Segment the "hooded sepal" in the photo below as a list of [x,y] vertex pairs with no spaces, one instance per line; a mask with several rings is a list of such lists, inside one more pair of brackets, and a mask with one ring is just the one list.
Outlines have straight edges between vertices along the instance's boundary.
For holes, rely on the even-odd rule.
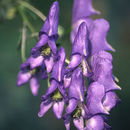
[[104,107],[102,103],[103,98],[105,95],[105,93],[104,86],[100,84],[97,82],[93,82],[93,84],[92,82],[88,88],[87,96],[86,105],[88,110],[91,115],[93,115],[101,113],[105,114],[109,114],[108,112]]
[[104,19],[98,19],[92,22],[94,23],[91,24],[89,32],[90,32],[89,35],[90,44],[90,48],[91,52],[90,50],[91,55],[92,55],[99,52],[100,51],[104,50],[104,51],[108,50],[109,51],[115,51],[109,44],[106,39],[107,35],[107,34],[109,30],[110,25],[109,25],[108,21],[107,21]]

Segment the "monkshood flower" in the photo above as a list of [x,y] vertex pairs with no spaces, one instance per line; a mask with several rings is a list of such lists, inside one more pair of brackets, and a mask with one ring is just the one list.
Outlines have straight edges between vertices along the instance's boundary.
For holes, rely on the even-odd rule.
[[104,19],[98,19],[94,20],[89,29],[89,43],[90,41],[89,47],[89,51],[90,55],[92,55],[99,52],[103,50],[104,51],[115,51],[109,44],[106,39],[107,35],[108,32],[110,27],[109,22]]
[[115,83],[112,72],[113,68],[112,63],[112,55],[110,53],[103,51],[99,51],[101,52],[97,53],[91,57],[91,64],[93,72],[93,74],[92,79],[97,82],[104,85],[105,88],[105,92],[107,92],[111,90],[116,90],[114,89],[120,90],[121,88]]
[[89,17],[96,14],[100,14],[98,10],[97,12],[93,7],[92,4],[92,0],[74,0],[73,8],[72,19],[72,23],[73,29],[71,33],[71,42],[73,43],[74,40],[77,33],[79,27],[82,22],[85,22],[87,25],[88,27],[88,29],[91,24],[93,20]]
[[57,118],[60,119],[62,116],[63,111],[65,102],[66,95],[65,90],[63,86],[63,79],[65,61],[66,56],[64,48],[60,48],[59,52],[58,53],[57,59],[52,70],[51,76],[50,79],[50,85],[48,89],[47,90],[46,95],[45,93],[42,97],[42,102],[40,106],[40,112],[38,114],[39,117],[42,117],[51,107],[52,105],[53,107],[53,111]]
[[[93,20],[90,16],[100,13],[94,9],[92,5],[92,0],[74,0],[72,22],[73,29],[71,33],[72,49],[70,58],[70,62],[66,57],[65,49],[62,47],[57,51],[56,41],[58,37],[59,5],[57,1],[53,3],[50,9],[49,14],[39,34],[39,39],[36,45],[31,51],[31,56],[21,66],[20,71],[18,75],[18,79],[17,84],[19,86],[24,84],[30,81],[30,87],[33,95],[37,95],[39,86],[38,80],[48,77],[49,85],[47,90],[45,94],[41,98],[42,101],[40,106],[40,110],[37,116],[41,117],[52,107],[55,115],[57,119],[61,119],[63,117],[64,123],[67,130],[70,130],[70,124],[72,119],[73,123],[77,130],[107,130],[112,128],[107,124],[109,114],[111,109],[116,106],[119,101],[120,101],[116,94],[113,90],[120,90],[121,88],[116,84],[114,76],[112,73],[113,69],[112,61],[113,59],[111,54],[106,51],[115,51],[107,41],[107,34],[110,27],[109,22],[104,19],[99,19]],[[64,116],[62,117],[65,105],[66,107]],[[86,81],[89,84],[86,87]]]
[[109,130],[112,128],[110,126],[105,123],[104,124],[104,120],[103,117],[99,115],[96,115],[92,117],[87,120],[86,121],[86,127],[82,130]]
[[103,115],[108,115],[110,110],[119,102],[119,99],[113,91],[110,91],[106,93],[105,91],[105,87],[101,84],[97,82],[93,82],[93,84],[92,82],[88,88],[87,95],[86,105],[87,109],[86,108],[87,112],[87,116],[90,118],[86,119],[86,130],[92,129],[101,130],[106,129],[110,129],[110,125],[109,127],[104,121]]
[[20,71],[18,75],[17,86],[20,86],[28,82],[29,80],[30,82],[30,88],[33,95],[36,96],[38,94],[39,84],[39,80],[40,78],[45,79],[48,77],[46,72],[45,70],[45,66],[43,63],[40,67],[34,68],[36,69],[31,70],[29,64],[25,63],[24,62],[21,66]]
[[39,40],[35,46],[36,47],[32,48],[30,60],[29,60],[31,68],[33,69],[34,68],[41,65],[44,60],[48,74],[50,71],[51,73],[52,68],[54,64],[54,58],[57,52],[57,49],[55,41],[57,40],[58,36],[58,27],[59,11],[59,5],[57,1],[53,3],[50,9],[49,14],[39,34]]
[[67,68],[70,70],[74,69],[75,68],[81,64],[81,66],[83,70],[83,73],[86,77],[88,74],[89,70],[88,65],[86,59],[88,55],[88,31],[87,26],[85,22],[83,22],[82,24],[81,22],[80,28],[79,26],[78,32],[75,38],[74,42],[72,46],[71,56],[70,59],[70,63],[69,63]]
[[78,32],[75,38],[74,42],[72,46],[71,56],[70,59],[70,63],[68,64],[66,73],[64,77],[64,82],[65,84],[64,85],[66,89],[69,85],[71,80],[72,71],[78,66],[82,68],[82,72],[85,77],[86,75],[86,77],[90,75],[91,72],[86,60],[88,53],[88,31],[87,26],[85,22],[83,22],[82,24],[81,22],[80,28],[79,26]]
[[[51,7],[50,10],[49,14],[44,24],[40,33],[39,34],[39,40],[38,42],[32,50],[32,54],[31,55],[26,61],[26,62],[21,65],[21,67],[20,71],[18,75],[18,78],[17,85],[20,86],[24,84],[30,80],[30,84],[31,90],[33,94],[33,95],[37,95],[39,86],[38,82],[39,78],[43,77],[47,77],[46,75],[46,71],[47,73],[51,72],[52,68],[53,68],[55,55],[57,51],[57,50],[56,46],[55,41],[58,37],[58,33],[57,35],[58,29],[58,23],[59,11],[59,7],[58,2],[54,2]],[[44,75],[46,76],[43,76]]]
[[[82,71],[80,67],[79,67],[75,69],[72,74],[72,77],[70,85],[68,89],[68,98],[69,102],[67,107],[66,108],[66,113],[63,118],[64,120],[65,125],[67,130],[71,129],[70,128],[70,122],[72,117],[75,126],[79,129],[84,127],[84,123],[82,122],[84,122],[83,117],[85,116],[84,103],[84,84]],[[80,124],[81,122],[82,124],[82,125]]]

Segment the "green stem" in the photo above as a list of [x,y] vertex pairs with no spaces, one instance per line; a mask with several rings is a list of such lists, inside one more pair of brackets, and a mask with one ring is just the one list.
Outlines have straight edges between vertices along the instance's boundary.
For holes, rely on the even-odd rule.
[[27,24],[23,23],[22,34],[21,48],[21,54],[22,60],[24,63],[26,59],[25,52],[26,38],[26,25]]
[[24,1],[18,1],[19,4],[27,8],[37,15],[38,16],[44,21],[46,20],[46,16],[40,11],[33,6],[28,3]]

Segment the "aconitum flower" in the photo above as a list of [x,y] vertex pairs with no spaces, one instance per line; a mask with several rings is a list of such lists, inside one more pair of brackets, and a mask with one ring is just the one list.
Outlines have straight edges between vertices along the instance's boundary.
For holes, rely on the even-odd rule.
[[91,71],[86,60],[88,55],[88,31],[87,26],[85,22],[83,22],[80,26],[77,34],[75,38],[74,42],[72,46],[71,56],[70,59],[70,63],[68,64],[66,72],[64,76],[64,87],[67,88],[68,88],[69,85],[71,80],[72,71],[75,71],[73,70],[77,68],[75,67],[80,67],[84,76],[86,76],[86,77],[90,75]]
[[89,39],[90,43],[89,47],[90,51],[89,49],[91,55],[92,55],[99,52],[103,50],[105,51],[109,50],[107,51],[114,51],[114,50],[111,46],[107,41],[106,39],[107,35],[108,32],[110,27],[109,22],[104,19],[98,19],[94,20],[90,26],[89,31]]
[[43,79],[47,77],[46,71],[48,73],[50,73],[53,67],[54,63],[54,59],[57,52],[57,48],[55,42],[55,41],[58,37],[58,28],[59,6],[58,2],[54,2],[51,7],[50,10],[49,14],[39,34],[39,40],[35,46],[32,50],[32,54],[31,55],[26,61],[26,62],[21,65],[21,68],[19,73],[18,76],[17,86],[20,86],[26,83],[30,80],[30,87],[33,94],[33,95],[37,95],[39,86],[38,80],[42,77]]
[[[106,130],[111,128],[107,125],[108,115],[110,114],[110,110],[119,102],[119,99],[114,91],[115,90],[120,90],[121,88],[116,84],[115,79],[113,74],[112,55],[108,51],[115,51],[107,41],[107,34],[109,30],[110,26],[108,22],[104,19],[98,19],[94,20],[90,17],[95,14],[99,14],[99,12],[95,10],[92,5],[92,0],[74,0],[72,22],[73,29],[71,33],[72,51],[71,49],[70,62],[66,57],[65,49],[62,47],[58,50],[56,45],[56,41],[58,37],[58,25],[59,9],[59,5],[57,1],[53,3],[50,9],[49,14],[39,34],[39,39],[36,45],[31,51],[31,55],[24,64],[22,64],[20,71],[18,75],[18,80],[17,84],[22,85],[30,80],[31,89],[34,95],[36,95],[39,87],[38,80],[41,78],[45,79],[48,75],[48,79],[49,83],[46,93],[42,95],[41,100],[40,110],[37,116],[41,117],[52,107],[55,115],[57,119],[63,119],[66,129],[70,130],[70,124],[72,120],[75,127],[79,130]],[[65,107],[65,113],[63,112]]]
[[115,82],[113,78],[112,69],[113,69],[112,62],[112,55],[110,53],[103,51],[99,51],[101,52],[97,53],[91,57],[91,65],[93,70],[93,74],[92,79],[95,81],[99,82],[99,83],[104,85],[105,89],[106,92],[111,90],[115,90],[115,89],[119,90],[121,89]]
[[82,69],[82,73],[86,76],[88,76],[89,72],[90,74],[89,70],[88,65],[86,60],[88,55],[88,30],[87,26],[85,22],[81,23],[81,24],[79,28],[73,44],[72,47],[70,62],[71,63],[69,63],[67,68],[70,70],[72,70],[76,68],[78,66],[80,66]]
[[92,4],[92,0],[74,0],[73,9],[72,19],[72,23],[73,29],[71,33],[71,42],[73,43],[74,40],[77,33],[79,27],[82,22],[85,22],[87,24],[88,28],[89,28],[89,27],[93,21],[90,17],[91,16],[96,14],[100,14],[98,10],[97,12],[93,7]]
[[29,65],[26,63],[25,63],[21,65],[21,67],[20,71],[18,75],[17,86],[20,86],[28,82],[29,80],[30,82],[30,88],[33,95],[36,96],[38,94],[39,86],[39,79],[42,78],[40,79],[45,79],[47,78],[47,74],[45,70],[45,66],[43,63],[40,67],[34,68],[36,69],[31,70]]
[[32,69],[36,67],[41,65],[43,61],[45,63],[46,67],[48,73],[51,72],[52,68],[54,64],[54,59],[57,52],[57,49],[55,41],[57,40],[58,36],[58,28],[59,6],[58,2],[54,2],[51,7],[49,13],[49,14],[39,34],[39,40],[35,46],[36,47],[32,48],[31,55],[31,57],[34,57],[30,59],[30,65]]
[[50,85],[48,89],[47,90],[46,95],[45,93],[42,97],[42,102],[40,108],[40,112],[38,114],[39,117],[41,117],[48,111],[51,106],[53,106],[53,111],[57,118],[60,119],[62,116],[62,114],[64,107],[66,95],[63,85],[63,77],[64,69],[65,59],[66,57],[64,48],[60,48],[60,49],[57,56],[57,61],[56,61],[52,70],[51,76],[50,79]]
[[70,124],[71,118],[72,117],[74,124],[78,129],[84,128],[84,121],[83,117],[85,116],[84,95],[84,81],[82,71],[80,67],[79,67],[73,71],[72,76],[71,82],[68,90],[68,98],[69,102],[67,107],[66,108],[66,113],[63,118],[64,120],[65,125],[67,130],[71,129],[70,128]]

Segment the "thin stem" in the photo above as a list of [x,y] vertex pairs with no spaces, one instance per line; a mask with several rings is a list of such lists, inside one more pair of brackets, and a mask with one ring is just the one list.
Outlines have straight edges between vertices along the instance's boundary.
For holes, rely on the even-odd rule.
[[21,48],[21,53],[22,61],[25,62],[26,58],[25,53],[26,39],[26,25],[27,24],[23,23],[22,34]]
[[19,4],[27,8],[37,15],[38,16],[44,21],[46,20],[46,16],[40,11],[33,6],[28,3],[24,1],[18,1]]

